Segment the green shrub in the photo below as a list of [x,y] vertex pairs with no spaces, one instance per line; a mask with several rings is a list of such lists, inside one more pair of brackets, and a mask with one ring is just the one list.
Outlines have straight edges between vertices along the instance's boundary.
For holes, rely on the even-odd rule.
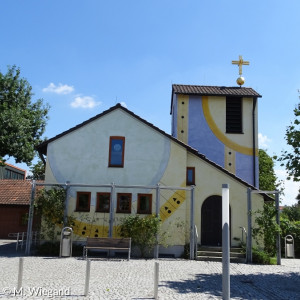
[[[270,258],[276,254],[276,238],[278,233],[280,233],[280,228],[277,223],[276,220],[277,211],[274,202],[271,203],[264,203],[263,210],[259,210],[255,213],[256,217],[255,220],[256,226],[253,230],[253,236],[256,241],[258,245],[260,245],[269,256]],[[260,244],[263,240],[263,245]]]
[[188,243],[184,245],[184,251],[182,255],[182,258],[186,259],[190,259],[190,244]]
[[271,257],[265,251],[257,249],[258,248],[254,248],[256,247],[252,248],[252,262],[255,263],[259,264],[270,265],[271,263]]
[[140,250],[142,258],[150,252],[156,244],[156,236],[159,232],[161,224],[160,218],[155,216],[156,215],[152,215],[145,217],[140,217],[139,215],[133,216],[129,216],[124,218],[120,226],[120,237],[131,237],[132,245],[137,246]]
[[294,240],[294,246],[295,256],[296,258],[300,258],[300,221],[292,221],[283,215],[282,217],[281,215],[281,223],[280,223],[282,230],[281,243],[281,247],[284,255],[285,240],[284,240],[287,235],[292,235]]

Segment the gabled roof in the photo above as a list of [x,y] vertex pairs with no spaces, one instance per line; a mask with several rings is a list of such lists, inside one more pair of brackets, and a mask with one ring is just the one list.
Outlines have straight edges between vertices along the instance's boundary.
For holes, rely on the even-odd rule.
[[179,94],[195,95],[218,96],[231,96],[254,97],[263,97],[251,88],[240,87],[236,87],[214,86],[207,86],[189,85],[173,84],[172,87],[172,93]]
[[210,160],[204,155],[200,153],[195,149],[179,140],[168,134],[151,123],[148,122],[121,105],[122,104],[117,104],[109,109],[78,125],[40,144],[36,148],[41,154],[46,155],[47,153],[47,145],[52,142],[80,128],[99,118],[100,118],[118,109],[120,109],[127,113],[136,119],[142,122],[153,129],[187,149],[187,151],[195,155],[204,161],[231,177],[240,182],[244,185],[253,189],[257,189],[255,187],[249,184],[233,174],[214,162]]
[[227,97],[225,96],[240,97],[252,97],[256,98],[259,97],[263,97],[251,88],[239,87],[212,86],[187,85],[177,84],[173,84],[172,86],[171,107],[170,114],[172,114],[173,100],[173,95],[176,94],[190,95],[211,96],[220,96]]
[[28,205],[30,204],[31,192],[32,188],[31,181],[25,180],[18,180],[2,179],[4,180],[0,180],[0,205]]

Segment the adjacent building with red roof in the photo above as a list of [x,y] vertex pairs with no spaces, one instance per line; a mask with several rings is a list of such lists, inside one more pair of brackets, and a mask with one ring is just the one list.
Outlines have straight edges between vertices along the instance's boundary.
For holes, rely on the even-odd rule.
[[25,180],[4,179],[0,181],[0,239],[7,239],[9,233],[23,232],[27,232],[27,225],[31,194],[31,181]]

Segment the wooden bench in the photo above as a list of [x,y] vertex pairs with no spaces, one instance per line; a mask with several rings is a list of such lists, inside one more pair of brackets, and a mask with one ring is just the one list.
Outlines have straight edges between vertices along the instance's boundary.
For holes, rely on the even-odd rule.
[[128,260],[130,260],[131,246],[131,238],[108,238],[110,237],[104,238],[95,238],[87,237],[86,245],[84,246],[83,251],[83,255],[86,260],[87,258],[87,253],[89,249],[92,250],[127,250],[128,252]]

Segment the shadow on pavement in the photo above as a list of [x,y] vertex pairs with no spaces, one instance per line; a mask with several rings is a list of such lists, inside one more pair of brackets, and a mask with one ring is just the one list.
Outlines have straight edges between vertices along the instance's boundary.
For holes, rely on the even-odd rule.
[[21,257],[25,255],[25,244],[23,245],[23,249],[19,246],[17,251],[16,249],[16,240],[0,240],[0,257]]
[[[299,299],[300,291],[300,280],[299,273],[290,272],[292,273],[278,274],[263,274],[239,275],[231,274],[230,277],[231,286],[230,293],[231,298],[246,299]],[[201,293],[213,295],[221,297],[222,295],[222,274],[197,274],[195,280],[169,281],[160,282],[160,286],[165,286],[174,290],[180,294]]]

